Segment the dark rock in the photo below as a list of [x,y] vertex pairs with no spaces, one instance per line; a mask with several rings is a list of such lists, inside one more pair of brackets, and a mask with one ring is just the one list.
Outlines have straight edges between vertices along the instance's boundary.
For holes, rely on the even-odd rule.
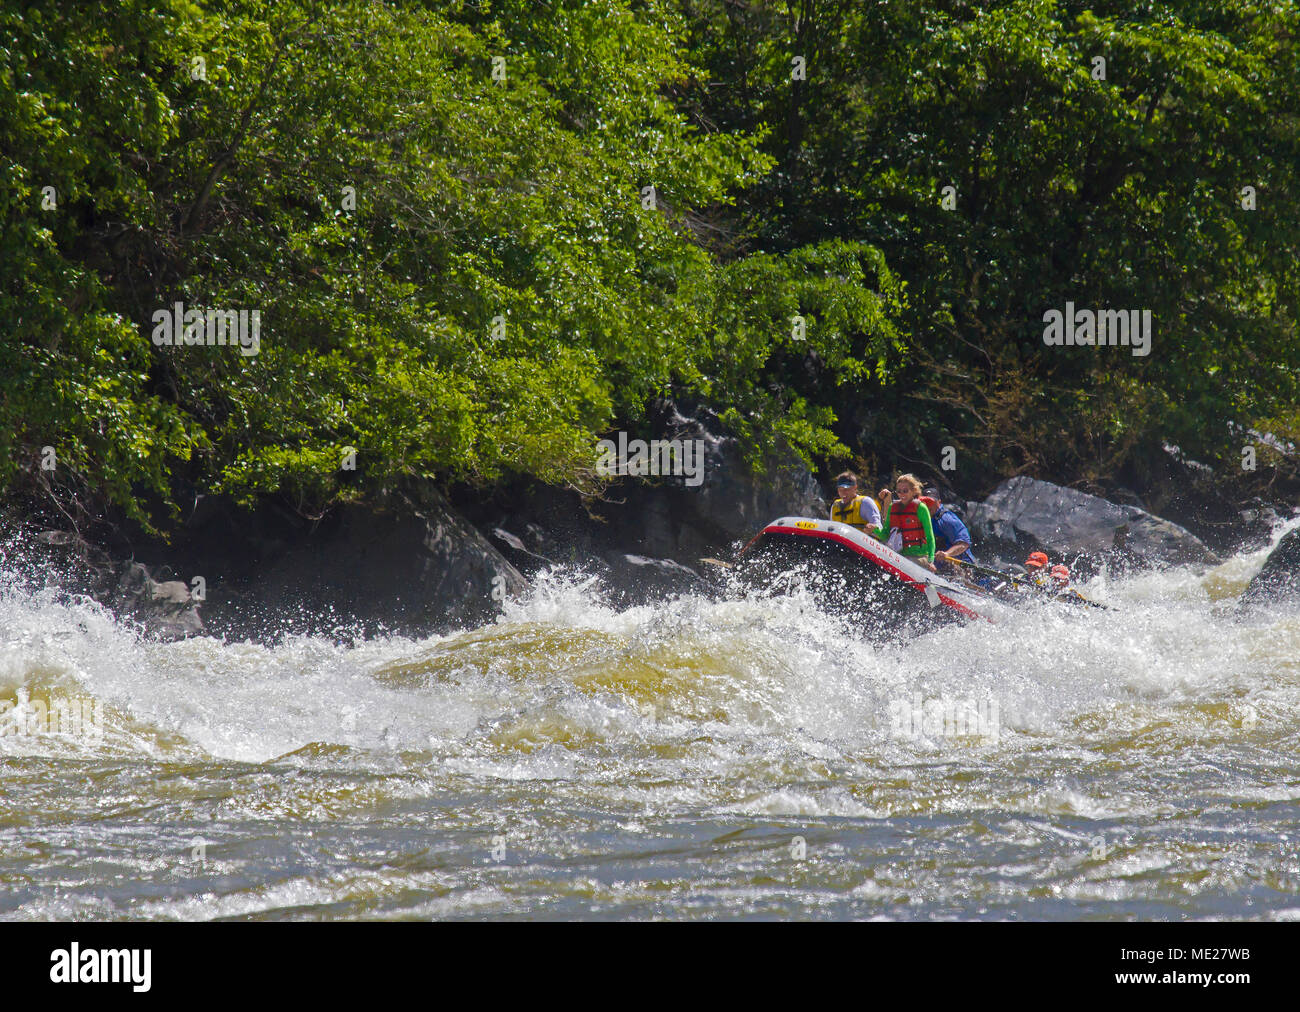
[[702,439],[705,448],[704,481],[697,489],[682,490],[695,528],[706,535],[707,541],[703,548],[749,539],[771,520],[783,515],[826,516],[829,508],[822,496],[820,487],[805,465],[790,451],[768,461],[757,472],[745,461],[735,438],[716,434],[722,430],[714,414],[702,408],[688,418],[672,407],[664,423],[673,437]]
[[1112,503],[1123,506],[1132,506],[1149,512],[1147,505],[1137,493],[1131,489],[1121,486],[1113,489],[1107,497]]
[[530,550],[521,538],[500,527],[493,527],[491,533],[504,557],[523,574],[530,576],[555,565],[554,561],[545,556]]
[[1257,500],[1237,512],[1242,523],[1246,525],[1255,525],[1260,524],[1265,525],[1270,531],[1279,522],[1280,518],[1275,507]]
[[1136,506],[1122,506],[1082,492],[1021,476],[1003,482],[984,503],[970,503],[966,519],[978,544],[989,542],[1004,547],[1004,555],[1041,549],[1051,552],[1123,557],[1149,564],[1216,563],[1219,558],[1191,533]]
[[236,636],[264,637],[268,629],[326,634],[342,628],[370,633],[382,630],[420,636],[480,624],[498,614],[505,599],[525,593],[528,581],[487,539],[455,512],[438,493],[424,489],[419,506],[395,503],[380,511],[358,506],[340,507],[311,535],[275,544],[272,558],[250,558],[224,595],[210,594],[209,622]]
[[154,568],[136,561],[116,561],[110,555],[75,532],[48,530],[32,533],[20,530],[15,538],[22,568],[71,597],[89,597],[107,606],[117,614],[135,623],[147,637],[168,641],[203,634],[205,627],[196,601],[185,584],[179,581],[157,579],[168,567],[162,566]]
[[[489,530],[510,561],[528,573],[545,562],[599,573],[623,600],[632,600],[647,571],[625,561],[628,555],[673,562],[692,571],[702,557],[725,556],[776,517],[790,515],[826,516],[828,509],[816,480],[793,453],[779,454],[756,472],[742,457],[737,440],[727,435],[714,412],[699,406],[685,413],[672,401],[661,400],[652,405],[650,429],[635,438],[698,441],[702,449],[701,482],[692,486],[685,476],[622,476],[610,484],[600,500],[584,502],[573,492],[533,485],[514,489],[492,505],[478,506],[465,500],[458,503],[485,530]],[[681,572],[665,566],[653,585],[683,586]],[[612,567],[609,573],[591,563],[598,559]],[[607,437],[617,445],[619,433]]]
[[628,553],[609,552],[601,556],[610,568],[604,576],[604,582],[619,604],[640,604],[685,594],[710,592],[712,584],[692,568],[667,559],[654,558]]
[[[499,613],[506,598],[525,593],[528,581],[492,544],[430,487],[410,488],[414,504],[396,493],[380,507],[344,506],[313,522],[271,502],[250,513],[215,499],[194,512],[203,519],[196,530],[187,525],[172,545],[144,537],[126,548],[144,558],[122,562],[76,536],[57,531],[20,532],[14,542],[24,558],[22,569],[69,594],[92,596],[157,639],[173,639],[204,633],[268,642],[287,632],[347,636],[388,631],[420,635],[480,624]],[[204,588],[203,601],[195,600],[191,588]],[[518,551],[505,531],[504,548]]]
[[181,581],[174,580],[161,583],[153,583],[151,587],[151,599],[155,602],[161,602],[163,607],[183,607],[191,601],[191,590]]
[[1251,605],[1300,597],[1300,527],[1287,533],[1269,555],[1260,571],[1251,581],[1241,598],[1241,605]]
[[158,582],[154,579],[148,567],[135,561],[120,565],[116,584],[107,601],[116,613],[137,621],[148,636],[169,641],[201,634],[206,630],[198,611],[198,602],[193,599],[189,587],[179,581]]
[[522,540],[499,527],[495,527],[492,531],[493,536],[504,542],[509,547],[517,551],[524,552],[528,552]]
[[738,541],[746,541],[774,518],[785,515],[825,516],[828,509],[817,483],[803,463],[791,452],[781,453],[765,462],[757,471],[742,457],[736,438],[726,435],[715,413],[701,406],[686,415],[672,402],[663,399],[654,405],[654,438],[699,442],[704,454],[700,482],[693,485],[681,479],[624,478],[611,488],[607,498],[624,500],[624,505],[616,509],[600,505],[599,512],[610,517],[609,542],[624,549],[635,548],[647,556],[670,559],[692,566],[699,558],[725,552]]
[[196,494],[194,500],[193,505],[189,514],[184,521],[185,527],[190,530],[201,530],[216,521],[227,519],[231,512],[231,500],[225,496]]

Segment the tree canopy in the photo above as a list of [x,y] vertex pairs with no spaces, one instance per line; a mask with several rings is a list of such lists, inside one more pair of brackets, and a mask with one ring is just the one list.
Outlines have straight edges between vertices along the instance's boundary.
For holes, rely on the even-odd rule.
[[[374,494],[406,476],[488,485],[517,476],[594,491],[598,439],[614,425],[637,426],[654,397],[684,395],[710,404],[755,460],[783,445],[814,465],[881,449],[915,460],[954,444],[990,474],[1042,469],[1070,478],[1098,476],[1174,444],[1206,461],[1231,461],[1249,427],[1293,438],[1300,428],[1296,179],[1300,148],[1296,7],[1269,3],[1087,4],[1025,0],[1006,4],[573,0],[559,3],[161,2],[50,10],[10,1],[0,7],[0,485],[9,492],[72,490],[146,521],[141,495],[176,509],[187,491],[286,497],[304,511]],[[1152,312],[1152,354],[1043,344],[1043,313],[1065,304]],[[152,341],[156,316],[175,307],[258,312],[258,350]]]

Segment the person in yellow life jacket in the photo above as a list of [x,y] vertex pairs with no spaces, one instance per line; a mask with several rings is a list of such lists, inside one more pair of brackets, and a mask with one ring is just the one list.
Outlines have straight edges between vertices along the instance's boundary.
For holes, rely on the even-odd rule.
[[881,520],[879,508],[874,500],[858,492],[858,478],[853,472],[846,471],[837,476],[836,483],[837,499],[831,504],[830,519],[848,524],[865,533],[874,535],[880,530]]
[[881,490],[880,495],[884,518],[879,538],[886,541],[895,529],[901,534],[901,553],[934,572],[935,539],[929,509],[920,499],[922,492],[922,483],[912,474],[903,474],[898,477],[893,495],[887,488]]

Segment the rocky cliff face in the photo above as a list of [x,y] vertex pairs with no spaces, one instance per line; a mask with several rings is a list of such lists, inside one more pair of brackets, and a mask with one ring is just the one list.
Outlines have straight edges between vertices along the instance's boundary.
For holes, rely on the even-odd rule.
[[1004,481],[983,503],[973,503],[968,507],[966,519],[976,541],[1011,559],[1035,550],[1138,562],[1142,564],[1214,564],[1219,558],[1190,532],[1135,505],[1120,505],[1083,492],[1021,476]]
[[601,502],[583,502],[574,492],[534,486],[486,504],[467,498],[453,505],[432,485],[416,483],[377,506],[340,506],[315,523],[271,505],[250,515],[219,499],[199,497],[172,545],[146,541],[132,547],[132,561],[122,563],[60,531],[27,532],[25,548],[45,551],[37,569],[58,557],[97,555],[95,567],[62,566],[60,581],[139,621],[148,635],[169,639],[206,632],[227,638],[265,640],[285,631],[346,637],[388,631],[421,637],[488,622],[541,571],[562,564],[597,576],[608,600],[621,606],[716,589],[716,573],[698,563],[704,556],[725,555],[776,516],[793,512],[824,515],[826,508],[813,477],[793,456],[781,457],[755,473],[711,413],[702,409],[686,416],[667,401],[656,410],[654,436],[699,445],[703,464],[698,484],[673,475],[616,478]]
[[609,486],[601,502],[583,504],[576,495],[536,487],[498,507],[483,509],[481,526],[491,531],[498,546],[526,574],[556,563],[579,566],[599,575],[616,603],[652,599],[673,593],[707,590],[714,574],[700,569],[700,558],[728,554],[774,518],[794,513],[824,517],[828,508],[812,475],[792,453],[776,457],[756,472],[742,457],[735,439],[725,435],[715,415],[703,408],[685,416],[670,401],[658,404],[655,437],[698,444],[702,449],[701,481],[695,485],[679,476],[619,477]]
[[[210,624],[240,635],[256,636],[269,620],[281,618],[306,631],[329,633],[317,620],[331,615],[333,624],[370,633],[383,630],[421,636],[489,621],[506,599],[523,593],[528,582],[480,532],[435,495],[408,509],[343,507],[319,535],[275,548],[232,572],[228,582],[219,581],[209,599]],[[292,608],[295,614],[277,616],[277,609]]]
[[204,589],[173,578],[167,567],[149,567],[133,559],[121,560],[94,546],[83,543],[68,532],[55,530],[35,531],[20,525],[17,530],[6,529],[6,553],[16,568],[27,572],[34,590],[36,584],[56,587],[71,596],[85,596],[100,601],[122,618],[137,625],[146,635],[166,642],[206,632],[199,610]]
[[[167,640],[205,632],[228,638],[266,640],[286,631],[343,637],[387,631],[418,636],[482,624],[500,612],[506,600],[525,592],[532,578],[557,565],[594,575],[610,603],[624,607],[680,594],[718,591],[718,571],[699,562],[707,556],[728,557],[768,522],[781,515],[826,516],[827,506],[817,481],[792,454],[781,455],[753,471],[712,413],[701,407],[686,413],[666,400],[655,407],[652,435],[700,447],[699,482],[677,475],[629,475],[615,479],[598,502],[585,501],[571,491],[534,485],[512,489],[485,501],[464,491],[452,502],[430,484],[411,484],[379,505],[339,507],[314,522],[270,504],[250,515],[219,499],[198,498],[173,543],[142,542],[112,557],[59,531],[27,531],[19,540],[24,551],[38,551],[30,566],[76,593],[87,593],[140,624],[148,634]],[[983,502],[970,503],[965,514],[982,561],[1022,561],[1029,551],[1045,550],[1054,557],[1129,565],[1214,564],[1218,557],[1188,530],[1148,512],[1132,493],[1121,504],[1026,476],[1006,480]],[[1245,596],[1251,601],[1294,593],[1300,566],[1300,531],[1285,538]]]

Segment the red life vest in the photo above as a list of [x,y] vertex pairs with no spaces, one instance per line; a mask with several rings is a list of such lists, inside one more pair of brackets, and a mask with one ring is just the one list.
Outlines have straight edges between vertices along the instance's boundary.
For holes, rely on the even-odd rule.
[[897,502],[892,503],[889,522],[891,532],[897,529],[901,534],[904,549],[925,546],[927,541],[924,529],[917,514],[917,504],[920,499],[914,499],[905,506]]

